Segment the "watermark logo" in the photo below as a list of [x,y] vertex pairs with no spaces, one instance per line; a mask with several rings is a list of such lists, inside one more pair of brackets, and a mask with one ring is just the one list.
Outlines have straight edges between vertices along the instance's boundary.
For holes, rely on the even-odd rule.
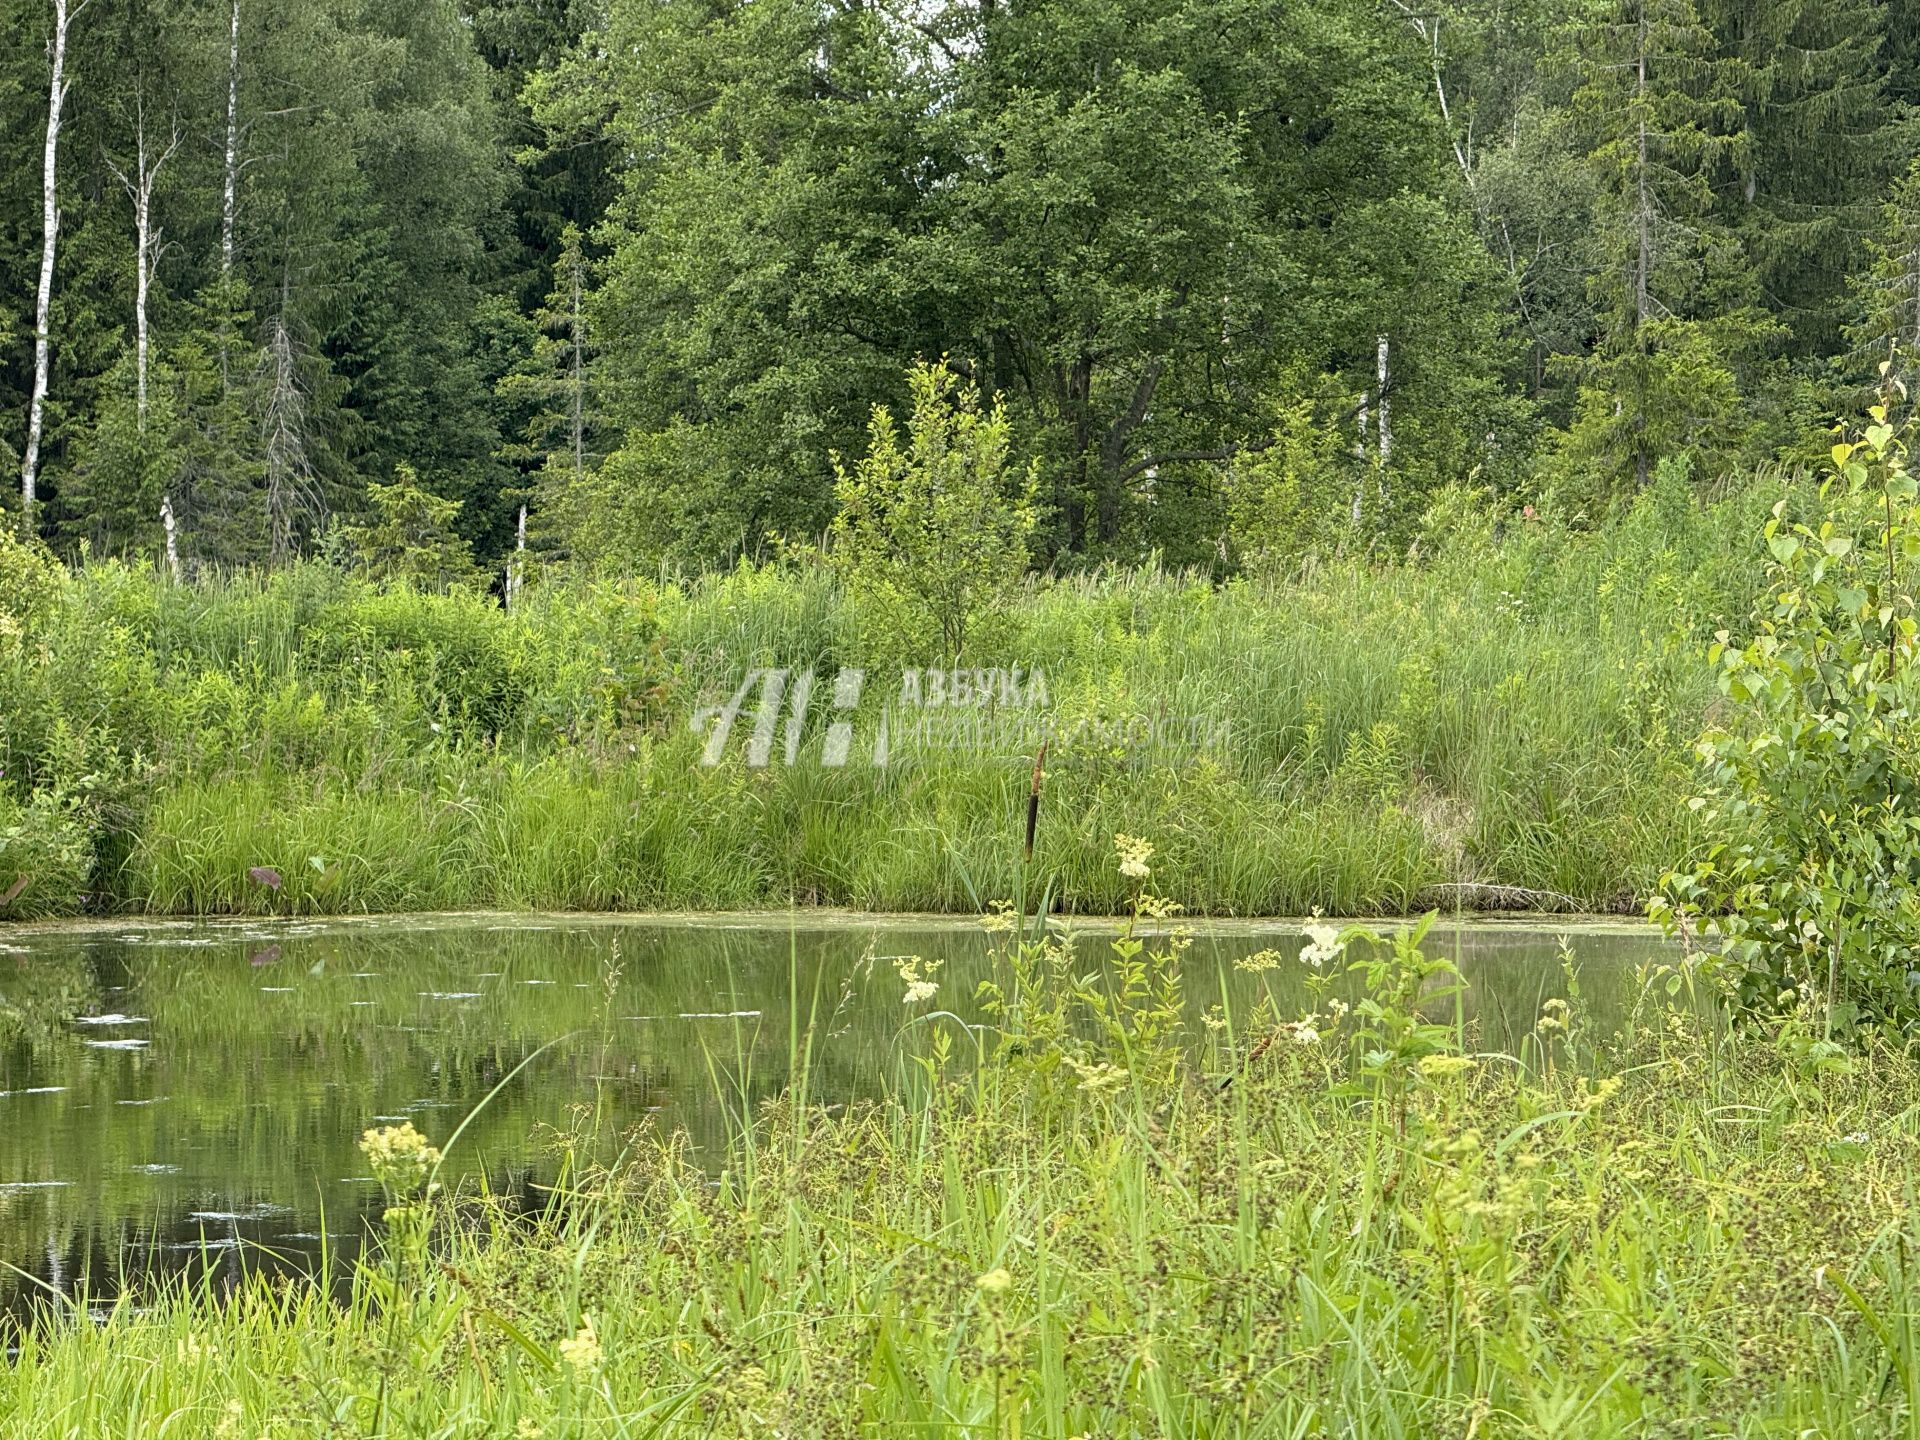
[[841,668],[829,676],[815,668],[765,667],[748,670],[723,703],[701,707],[691,718],[694,732],[705,737],[700,763],[708,768],[722,764],[736,733],[745,731],[745,763],[756,770],[778,763],[791,767],[815,757],[809,735],[819,734],[818,764],[837,770],[856,762],[882,768],[906,754],[958,753],[1000,757],[1030,754],[1044,743],[1057,754],[1089,749],[1115,753],[1222,751],[1230,738],[1230,723],[1222,715],[1108,714],[1082,705],[1071,718],[1058,711],[1045,670],[1015,667],[909,668],[878,679],[862,668]]

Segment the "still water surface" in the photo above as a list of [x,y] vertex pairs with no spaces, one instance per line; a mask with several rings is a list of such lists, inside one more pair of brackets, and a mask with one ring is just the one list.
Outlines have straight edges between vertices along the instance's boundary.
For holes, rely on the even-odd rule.
[[[890,955],[941,957],[939,1008],[975,1021],[974,988],[990,967],[990,946],[975,923],[810,913],[797,917],[451,917],[293,922],[154,923],[118,928],[0,931],[0,1259],[45,1285],[0,1267],[0,1313],[17,1313],[48,1287],[101,1301],[156,1274],[315,1266],[323,1252],[341,1266],[355,1254],[380,1199],[355,1146],[367,1126],[406,1119],[439,1141],[511,1074],[462,1136],[444,1177],[526,1197],[552,1174],[551,1134],[591,1107],[622,1129],[651,1115],[713,1154],[726,1134],[721,1090],[753,1102],[786,1083],[794,1011],[819,1018],[810,1091],[825,1103],[869,1092],[917,1038]],[[1626,925],[1569,923],[1546,929],[1485,922],[1435,929],[1429,943],[1455,956],[1471,984],[1466,1003],[1482,1044],[1495,1049],[1532,1025],[1545,998],[1567,993],[1559,942],[1569,943],[1585,1006],[1603,1029],[1632,1002],[1635,967],[1666,949],[1654,932]],[[1247,1003],[1262,984],[1303,1001],[1298,924],[1199,925],[1186,968],[1190,1004]],[[1272,947],[1289,961],[1257,979],[1233,968],[1233,960]],[[1112,933],[1088,925],[1076,943],[1094,966]]]

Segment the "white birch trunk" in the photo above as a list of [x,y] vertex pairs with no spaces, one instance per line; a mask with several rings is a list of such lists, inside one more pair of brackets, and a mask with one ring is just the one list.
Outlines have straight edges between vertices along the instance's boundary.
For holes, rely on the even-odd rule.
[[174,583],[179,583],[181,576],[177,540],[177,529],[175,513],[170,497],[163,496],[160,508],[160,518],[165,538],[165,551],[169,576]]
[[[576,488],[582,483],[584,472],[584,354],[583,279],[580,262],[576,253],[571,276],[571,359],[572,379],[571,412],[574,477]],[[521,515],[522,534],[524,535],[524,506]]]
[[136,99],[136,167],[131,177],[109,163],[134,203],[136,236],[136,285],[135,308],[136,349],[136,414],[139,433],[145,432],[148,409],[150,339],[149,300],[153,275],[157,267],[162,233],[152,224],[152,199],[160,170],[179,146],[177,131],[168,147],[150,164],[144,121],[144,94]]
[[238,139],[239,34],[240,12],[239,0],[231,0],[226,125],[223,180],[221,244],[221,272],[223,280],[229,279],[232,271],[237,205]]
[[51,75],[43,159],[43,243],[36,302],[34,368],[22,478],[22,507],[30,512],[35,504],[39,456],[50,367],[50,313],[59,225],[56,191],[58,145],[62,110],[68,86],[64,70],[70,24],[81,6],[70,11],[67,0],[53,0],[55,23],[51,44]]
[[519,506],[517,521],[515,555],[507,567],[505,594],[507,609],[513,608],[523,583],[524,552],[526,547],[527,507],[524,502]]
[[1389,338],[1385,334],[1378,336],[1376,376],[1377,413],[1376,422],[1379,460],[1383,469],[1390,461],[1392,447],[1389,392],[1390,370],[1389,362],[1390,354]]

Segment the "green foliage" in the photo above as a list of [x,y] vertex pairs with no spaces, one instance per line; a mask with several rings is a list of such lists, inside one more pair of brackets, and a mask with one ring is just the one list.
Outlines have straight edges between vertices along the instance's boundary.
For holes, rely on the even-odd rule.
[[850,471],[835,460],[835,493],[841,510],[833,525],[830,559],[844,578],[865,635],[902,637],[909,645],[937,642],[941,659],[960,656],[969,634],[1004,605],[1028,565],[1028,543],[1036,527],[1037,462],[1022,468],[1011,460],[1012,427],[1000,402],[983,412],[977,391],[957,379],[944,364],[919,363],[907,375],[912,407],[904,442],[890,410],[877,406],[870,424],[868,450]]
[[1916,633],[1910,574],[1920,550],[1920,506],[1909,464],[1913,427],[1895,428],[1883,403],[1861,437],[1833,446],[1833,470],[1815,514],[1799,519],[1780,501],[1764,530],[1770,559],[1767,592],[1743,641],[1723,633],[1710,652],[1732,715],[1700,742],[1707,793],[1693,802],[1718,838],[1702,860],[1667,877],[1655,913],[1674,929],[1697,925],[1723,942],[1742,1004],[1757,1011],[1809,1009],[1831,1030],[1860,1021],[1907,1025],[1920,1018],[1920,812],[1920,756],[1913,739],[1908,663]]
[[393,484],[370,484],[367,494],[374,513],[366,524],[342,527],[342,540],[357,567],[376,580],[399,580],[437,591],[475,583],[478,577],[467,541],[453,528],[462,502],[440,498],[422,488],[411,466],[401,464]]
[[1356,510],[1367,507],[1380,480],[1368,462],[1350,463],[1343,458],[1340,432],[1327,418],[1328,386],[1324,382],[1317,393],[1307,390],[1277,404],[1269,431],[1260,448],[1241,454],[1229,468],[1227,480],[1230,533],[1242,564],[1252,573],[1293,563],[1304,555],[1331,550],[1339,537],[1356,534],[1347,502]]

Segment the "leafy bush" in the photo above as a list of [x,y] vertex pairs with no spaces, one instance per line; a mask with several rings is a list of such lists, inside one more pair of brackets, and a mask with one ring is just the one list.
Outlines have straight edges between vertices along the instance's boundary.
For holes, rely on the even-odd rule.
[[943,658],[959,654],[971,628],[988,612],[1002,605],[1028,567],[1028,543],[1036,526],[1037,464],[1016,470],[1009,461],[1011,426],[1000,404],[983,413],[977,391],[959,382],[944,366],[920,363],[907,376],[914,405],[904,445],[890,411],[876,406],[869,428],[869,452],[849,472],[835,460],[836,492],[841,508],[833,527],[833,556],[854,599],[878,634],[937,635]]
[[95,858],[93,843],[78,800],[63,797],[50,790],[36,790],[23,804],[0,784],[0,919],[22,919],[76,913],[90,887]]
[[1655,914],[1673,928],[1699,927],[1720,939],[1735,967],[1734,982],[1743,1005],[1755,1010],[1807,1009],[1820,1015],[1827,1030],[1856,1021],[1920,1021],[1920,816],[1920,757],[1912,732],[1914,608],[1906,571],[1920,551],[1920,507],[1908,462],[1914,427],[1895,430],[1882,404],[1861,439],[1833,446],[1833,471],[1821,493],[1823,514],[1795,522],[1782,500],[1764,527],[1770,582],[1744,643],[1722,633],[1710,653],[1732,716],[1700,741],[1706,793],[1693,801],[1720,837],[1699,862],[1666,878]]

